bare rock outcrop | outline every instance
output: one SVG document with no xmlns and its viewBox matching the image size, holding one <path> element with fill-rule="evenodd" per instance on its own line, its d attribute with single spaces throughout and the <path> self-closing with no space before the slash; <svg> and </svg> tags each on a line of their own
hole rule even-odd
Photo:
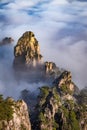
<svg viewBox="0 0 87 130">
<path fill-rule="evenodd" d="M 64 71 L 59 77 L 54 80 L 53 84 L 56 85 L 58 89 L 64 93 L 66 94 L 64 95 L 68 94 L 72 94 L 70 93 L 74 94 L 72 93 L 74 92 L 76 87 L 74 83 L 73 84 L 72 79 L 71 72 L 67 71 Z"/>
<path fill-rule="evenodd" d="M 31 130 L 31 125 L 29 117 L 28 108 L 26 104 L 23 100 L 17 101 L 17 102 L 12 99 L 13 98 L 7 98 L 9 99 L 5 99 L 7 100 L 6 103 L 9 102 L 12 112 L 13 110 L 12 114 L 11 112 L 12 116 L 10 120 L 5 120 L 7 119 L 1 120 L 0 118 L 0 130 Z M 10 112 L 10 109 L 8 107 L 8 105 L 5 111 L 5 113 L 8 108 L 9 110 Z M 9 111 L 8 117 L 11 116 Z"/>
<path fill-rule="evenodd" d="M 54 71 L 56 67 L 55 63 L 51 62 L 45 62 L 45 70 L 46 74 L 48 74 L 54 72 Z"/>
<path fill-rule="evenodd" d="M 87 104 L 81 105 L 80 103 L 79 105 L 78 99 L 71 93 L 73 92 L 74 94 L 74 85 L 73 89 L 70 88 L 70 83 L 72 83 L 71 74 L 71 73 L 67 71 L 66 73 L 66 71 L 62 73 L 59 78 L 57 78 L 58 83 L 54 86 L 50 88 L 50 87 L 45 86 L 41 88 L 40 87 L 39 101 L 37 109 L 38 110 L 37 119 L 37 125 L 36 129 L 34 125 L 33 129 L 34 127 L 34 130 L 38 129 L 43 130 L 69 130 L 86 130 L 87 128 Z M 63 84 L 64 83 L 67 87 L 64 87 L 66 88 L 61 88 Z M 67 86 L 67 85 L 69 82 L 69 85 Z"/>
<path fill-rule="evenodd" d="M 15 58 L 14 62 L 17 67 L 18 62 L 19 64 L 23 63 L 28 66 L 33 65 L 31 66 L 36 66 L 36 64 L 40 64 L 42 61 L 42 55 L 40 53 L 40 49 L 39 44 L 36 38 L 35 37 L 33 32 L 29 31 L 28 31 L 24 33 L 19 39 L 16 46 L 15 45 L 14 52 Z"/>
<path fill-rule="evenodd" d="M 43 65 L 42 62 L 42 56 L 40 53 L 40 48 L 38 42 L 33 33 L 33 32 L 29 31 L 24 33 L 20 39 L 18 40 L 17 44 L 14 49 L 14 63 L 13 63 L 16 76 L 17 79 L 17 77 L 25 81 L 27 80 L 27 83 L 42 82 L 43 80 L 44 84 L 50 84 L 51 86 L 49 87 L 45 85 L 45 86 L 39 88 L 38 95 L 33 95 L 37 92 L 33 93 L 29 92 L 30 91 L 25 88 L 21 93 L 20 99 L 24 99 L 19 101 L 15 101 L 11 98 L 8 98 L 4 100 L 0 94 L 0 130 L 52 130 L 87 130 L 87 88 L 86 88 L 82 90 L 78 93 L 76 95 L 76 91 L 79 91 L 75 84 L 73 83 L 72 78 L 71 72 L 63 70 L 64 71 L 60 71 L 58 67 L 56 67 L 55 63 L 51 62 L 43 62 Z M 12 41 L 12 39 L 10 38 L 5 38 L 2 42 L 7 44 L 7 43 Z M 27 105 L 28 105 L 30 112 L 30 119 L 29 116 Z M 31 124 L 30 122 L 31 119 Z"/>
<path fill-rule="evenodd" d="M 13 64 L 14 69 L 16 74 L 18 78 L 27 80 L 28 77 L 28 82 L 37 82 L 41 81 L 40 82 L 44 81 L 51 82 L 53 81 L 56 75 L 58 75 L 59 71 L 58 67 L 56 67 L 55 63 L 51 62 L 45 62 L 42 60 L 42 56 L 40 52 L 40 47 L 38 42 L 36 38 L 35 37 L 34 33 L 30 31 L 28 31 L 24 33 L 19 39 L 16 46 L 14 48 L 14 56 L 15 56 Z"/>
</svg>

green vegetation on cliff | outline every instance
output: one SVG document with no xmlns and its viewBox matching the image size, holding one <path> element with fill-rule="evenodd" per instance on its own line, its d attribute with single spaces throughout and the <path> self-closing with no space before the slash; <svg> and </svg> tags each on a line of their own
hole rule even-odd
<svg viewBox="0 0 87 130">
<path fill-rule="evenodd" d="M 50 130 L 48 129 L 55 130 L 80 130 L 82 126 L 80 126 L 80 122 L 83 118 L 84 114 L 85 113 L 86 113 L 86 110 L 84 110 L 85 112 L 81 111 L 82 108 L 83 111 L 82 105 L 81 107 L 80 107 L 78 103 L 75 100 L 72 94 L 73 93 L 69 93 L 67 97 L 64 95 L 60 95 L 56 86 L 52 87 L 48 87 L 44 86 L 45 87 L 40 88 L 40 97 L 39 95 L 40 100 L 38 117 L 39 125 L 41 129 L 42 130 Z M 65 89 L 64 88 L 64 93 L 66 90 L 67 94 L 69 92 Z M 85 120 L 84 120 L 84 124 L 84 126 L 86 122 L 85 121 Z M 84 119 L 86 118 L 86 117 L 84 118 Z"/>
<path fill-rule="evenodd" d="M 8 121 L 11 120 L 13 116 L 11 115 L 13 115 L 12 102 L 9 101 L 5 99 L 4 101 L 2 94 L 1 96 L 0 94 L 0 120 L 4 120 Z"/>
<path fill-rule="evenodd" d="M 71 130 L 80 130 L 79 123 L 77 119 L 76 118 L 76 113 L 74 111 L 70 111 L 69 114 L 69 121 L 71 126 Z"/>
</svg>

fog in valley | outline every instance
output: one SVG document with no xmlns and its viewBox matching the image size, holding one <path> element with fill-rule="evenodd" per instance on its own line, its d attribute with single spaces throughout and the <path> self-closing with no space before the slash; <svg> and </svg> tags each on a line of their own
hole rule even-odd
<svg viewBox="0 0 87 130">
<path fill-rule="evenodd" d="M 22 80 L 18 81 L 17 81 L 15 76 L 14 73 L 13 65 L 14 55 L 14 47 L 17 43 L 17 41 L 24 32 L 27 31 L 31 30 L 35 35 L 38 41 L 39 41 L 41 53 L 44 57 L 44 61 L 51 61 L 55 62 L 58 67 L 71 71 L 73 80 L 75 83 L 80 89 L 86 86 L 87 86 L 87 59 L 86 61 L 87 55 L 87 1 L 85 0 L 84 1 L 80 0 L 60 0 L 62 1 L 54 0 L 32 0 L 34 1 L 28 0 L 16 0 L 1 0 L 0 3 L 0 40 L 1 42 L 4 37 L 12 37 L 15 41 L 11 44 L 0 46 L 0 94 L 3 94 L 5 97 L 10 96 L 14 97 L 16 99 L 20 96 L 20 92 L 25 89 L 29 90 L 32 92 L 37 92 L 38 94 L 38 88 L 44 85 L 44 83 L 43 82 L 33 83 L 28 83 Z"/>
</svg>

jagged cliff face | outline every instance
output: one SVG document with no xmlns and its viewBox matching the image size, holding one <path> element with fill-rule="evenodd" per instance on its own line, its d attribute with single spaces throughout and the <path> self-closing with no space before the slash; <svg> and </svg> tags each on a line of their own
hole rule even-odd
<svg viewBox="0 0 87 130">
<path fill-rule="evenodd" d="M 14 54 L 15 58 L 13 63 L 14 65 L 16 76 L 17 77 L 24 80 L 27 79 L 28 83 L 33 82 L 42 82 L 42 81 L 47 84 L 51 84 L 51 86 L 50 87 L 46 86 L 41 87 L 39 95 L 33 95 L 36 93 L 31 93 L 25 88 L 21 93 L 21 94 L 20 98 L 24 100 L 19 101 L 15 101 L 11 98 L 9 98 L 5 100 L 3 100 L 1 94 L 0 97 L 0 130 L 52 130 L 87 130 L 87 88 L 86 88 L 82 90 L 80 92 L 74 83 L 73 84 L 71 72 L 67 71 L 60 71 L 60 70 L 55 64 L 55 63 L 47 61 L 42 63 L 42 56 L 40 53 L 40 48 L 38 42 L 35 37 L 33 33 L 34 32 L 29 31 L 24 33 L 20 39 L 18 40 L 17 44 L 14 49 Z M 11 38 L 6 38 L 2 40 L 4 44 L 9 42 L 9 43 L 13 42 Z M 30 112 L 29 114 L 28 111 L 27 105 L 28 105 Z M 30 118 L 29 116 L 30 113 Z"/>
<path fill-rule="evenodd" d="M 24 33 L 19 39 L 16 46 L 14 48 L 14 56 L 15 56 L 13 64 L 16 74 L 16 78 L 17 76 L 18 78 L 27 80 L 28 82 L 46 82 L 44 81 L 48 82 L 52 82 L 53 79 L 54 81 L 55 75 L 58 75 L 60 73 L 58 67 L 56 67 L 55 63 L 51 62 L 45 62 L 43 61 L 42 63 L 42 56 L 40 52 L 40 47 L 38 42 L 36 38 L 35 37 L 34 33 L 30 31 L 28 31 Z M 28 77 L 28 80 L 27 79 Z"/>
<path fill-rule="evenodd" d="M 56 67 L 55 63 L 51 62 L 45 62 L 45 70 L 46 74 L 48 74 L 54 72 L 54 71 Z"/>
<path fill-rule="evenodd" d="M 75 91 L 75 87 L 76 87 L 74 83 L 73 84 L 72 79 L 71 72 L 65 71 L 59 76 L 61 77 L 56 78 L 54 82 L 52 83 L 57 86 L 58 89 L 63 91 L 66 93 L 64 94 L 69 94 L 70 92 L 70 94 L 74 92 Z"/>
<path fill-rule="evenodd" d="M 39 100 L 39 102 L 37 108 L 36 113 L 38 113 L 36 119 L 37 119 L 36 122 L 38 124 L 35 129 L 35 126 L 32 128 L 36 130 L 38 129 L 43 130 L 86 130 L 87 128 L 87 110 L 86 112 L 87 107 L 86 104 L 83 106 L 78 103 L 78 99 L 74 96 L 75 86 L 73 82 L 73 87 L 71 87 L 72 82 L 71 73 L 67 71 L 65 71 L 58 77 L 56 82 L 55 87 L 47 87 L 45 86 L 40 89 Z M 61 89 L 62 85 L 66 85 L 66 87 L 62 88 Z M 35 125 L 35 122 L 34 123 Z"/>
<path fill-rule="evenodd" d="M 60 105 L 60 101 L 59 100 L 60 98 L 56 90 L 54 89 L 56 88 L 51 89 L 47 87 L 43 87 L 42 89 L 41 87 L 41 93 L 42 93 L 40 97 L 40 102 L 39 106 L 40 104 L 39 109 L 40 107 L 38 117 L 39 129 L 42 130 L 48 130 L 48 129 L 52 130 L 56 127 L 54 126 L 56 123 L 54 119 L 55 113 L 57 112 L 58 108 Z M 48 91 L 47 93 L 44 93 L 45 90 L 45 92 Z"/>
<path fill-rule="evenodd" d="M 9 103 L 10 101 L 10 105 L 12 108 L 13 113 L 12 114 L 12 118 L 9 120 L 1 120 L 0 118 L 0 130 L 31 130 L 31 126 L 29 118 L 28 109 L 26 104 L 23 100 L 17 101 L 17 102 L 10 98 L 6 100 L 8 100 Z M 9 114 L 8 115 L 9 117 Z"/>
<path fill-rule="evenodd" d="M 33 66 L 36 66 L 37 63 L 41 63 L 42 61 L 42 55 L 40 53 L 40 49 L 39 44 L 33 33 L 34 32 L 28 31 L 27 33 L 26 31 L 18 41 L 17 44 L 14 49 L 15 61 L 17 65 L 18 60 L 20 62 L 24 61 L 24 62 L 28 67 L 31 63 Z"/>
</svg>

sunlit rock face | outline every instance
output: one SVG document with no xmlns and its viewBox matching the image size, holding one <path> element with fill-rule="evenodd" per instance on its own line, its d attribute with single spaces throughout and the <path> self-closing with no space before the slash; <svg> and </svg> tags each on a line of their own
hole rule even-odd
<svg viewBox="0 0 87 130">
<path fill-rule="evenodd" d="M 32 66 L 36 66 L 36 64 L 40 64 L 42 61 L 42 55 L 40 53 L 40 49 L 39 44 L 33 33 L 34 32 L 28 31 L 24 33 L 19 39 L 17 43 L 17 44 L 14 49 L 15 61 L 14 61 L 16 64 L 17 65 L 19 61 L 19 64 L 23 63 L 27 66 L 34 65 Z"/>
<path fill-rule="evenodd" d="M 9 98 L 7 99 L 9 103 L 10 103 L 13 110 L 12 119 L 8 120 L 10 121 L 5 120 L 1 120 L 0 118 L 0 130 L 31 130 L 31 125 L 29 117 L 28 108 L 26 104 L 23 100 L 17 101 L 15 101 L 11 98 Z M 9 109 L 8 107 L 7 109 Z M 9 117 L 9 114 L 8 115 Z"/>
<path fill-rule="evenodd" d="M 39 82 L 45 81 L 49 82 L 53 80 L 54 80 L 55 76 L 58 75 L 59 71 L 58 67 L 56 67 L 55 63 L 51 62 L 44 62 L 42 56 L 40 52 L 40 47 L 38 42 L 36 38 L 35 37 L 34 33 L 30 31 L 28 31 L 24 33 L 19 39 L 16 46 L 14 48 L 14 56 L 15 56 L 13 64 L 14 69 L 18 71 L 14 71 L 17 73 L 18 78 L 27 79 L 28 79 L 29 82 L 36 82 L 41 81 Z"/>
</svg>

